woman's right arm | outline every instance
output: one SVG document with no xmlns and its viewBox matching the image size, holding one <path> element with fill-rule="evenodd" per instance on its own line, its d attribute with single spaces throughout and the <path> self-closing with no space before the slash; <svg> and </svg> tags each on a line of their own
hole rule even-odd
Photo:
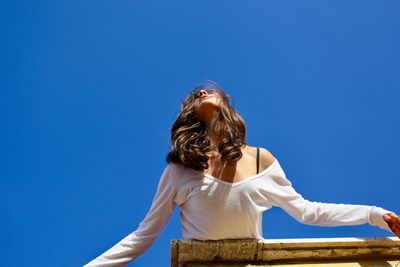
<svg viewBox="0 0 400 267">
<path fill-rule="evenodd" d="M 150 209 L 143 221 L 140 224 L 137 230 L 128 235 L 108 250 L 84 266 L 87 267 L 106 267 L 111 266 L 115 267 L 124 266 L 143 254 L 153 243 L 164 228 L 168 222 L 176 205 L 175 199 L 177 194 L 178 185 L 175 184 L 177 173 L 170 163 L 165 169 L 160 179 L 157 190 Z"/>
</svg>

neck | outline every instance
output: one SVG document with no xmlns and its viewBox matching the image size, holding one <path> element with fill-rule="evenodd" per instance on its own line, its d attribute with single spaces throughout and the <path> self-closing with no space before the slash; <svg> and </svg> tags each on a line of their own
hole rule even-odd
<svg viewBox="0 0 400 267">
<path fill-rule="evenodd" d="M 212 152 L 218 152 L 218 147 L 220 143 L 222 140 L 222 133 L 219 129 L 218 125 L 216 110 L 211 110 L 213 111 L 207 112 L 202 114 L 203 117 L 202 120 L 205 125 L 207 129 L 207 137 L 210 142 L 210 148 L 211 154 L 215 154 Z"/>
<path fill-rule="evenodd" d="M 218 152 L 218 147 L 222 140 L 222 135 L 220 132 L 216 132 L 214 129 L 214 127 L 208 127 L 208 131 L 207 136 L 210 141 L 211 151 L 216 152 Z"/>
</svg>

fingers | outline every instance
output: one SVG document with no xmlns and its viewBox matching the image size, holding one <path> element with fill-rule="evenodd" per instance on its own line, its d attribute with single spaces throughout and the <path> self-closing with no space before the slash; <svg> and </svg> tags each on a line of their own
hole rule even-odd
<svg viewBox="0 0 400 267">
<path fill-rule="evenodd" d="M 383 217 L 386 222 L 390 222 L 391 221 L 391 217 L 390 213 L 386 213 L 388 214 L 384 214 Z"/>
<path fill-rule="evenodd" d="M 396 221 L 400 222 L 400 217 L 394 213 L 387 213 L 383 216 L 385 220 L 385 221 L 389 221 L 396 222 Z"/>
</svg>

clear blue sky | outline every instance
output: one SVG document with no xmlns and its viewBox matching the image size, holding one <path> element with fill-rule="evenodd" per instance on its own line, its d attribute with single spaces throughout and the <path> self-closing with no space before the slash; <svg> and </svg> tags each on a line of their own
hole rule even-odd
<svg viewBox="0 0 400 267">
<path fill-rule="evenodd" d="M 178 112 L 181 99 L 196 85 L 208 79 L 218 82 L 235 99 L 235 106 L 243 116 L 248 126 L 248 144 L 265 147 L 277 157 L 296 190 L 309 200 L 328 202 L 375 205 L 400 213 L 398 202 L 400 147 L 400 2 L 395 0 L 379 1 L 208 1 L 86 1 L 14 1 L 2 0 L 0 6 L 0 254 L 2 266 L 80 266 L 102 253 L 135 229 L 144 217 L 150 205 L 169 150 L 170 128 Z M 390 236 L 388 232 L 367 225 L 350 227 L 313 227 L 300 224 L 278 208 L 273 208 L 264 215 L 264 238 L 363 237 Z M 153 246 L 131 266 L 169 266 L 169 240 L 181 238 L 178 208 L 168 226 Z"/>
</svg>

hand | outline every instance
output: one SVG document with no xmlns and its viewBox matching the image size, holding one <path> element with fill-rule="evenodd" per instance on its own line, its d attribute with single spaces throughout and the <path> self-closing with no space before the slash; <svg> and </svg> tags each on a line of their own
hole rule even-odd
<svg viewBox="0 0 400 267">
<path fill-rule="evenodd" d="M 393 213 L 387 213 L 383 215 L 383 217 L 385 221 L 388 225 L 391 230 L 396 236 L 400 238 L 400 217 Z"/>
</svg>

